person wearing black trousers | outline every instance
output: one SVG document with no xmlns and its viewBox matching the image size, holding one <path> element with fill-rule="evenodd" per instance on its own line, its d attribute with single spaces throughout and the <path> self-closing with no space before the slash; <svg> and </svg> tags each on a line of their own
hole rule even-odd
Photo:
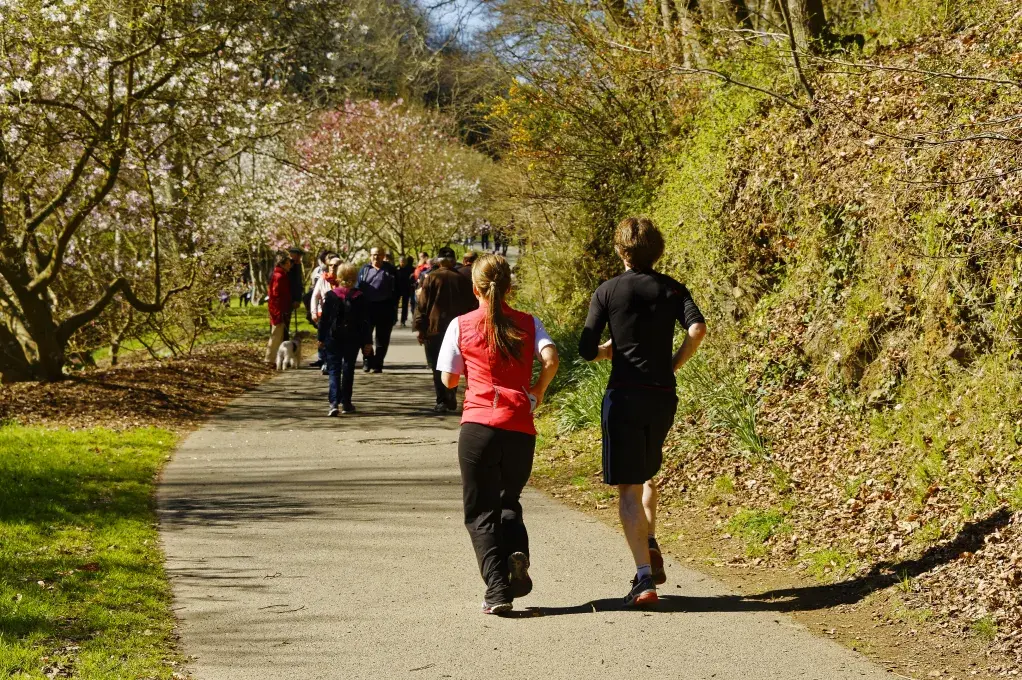
<svg viewBox="0 0 1022 680">
<path fill-rule="evenodd" d="M 436 365 L 441 344 L 448 327 L 455 318 L 476 308 L 478 304 L 472 292 L 472 283 L 454 270 L 455 254 L 451 248 L 445 247 L 438 250 L 438 268 L 424 277 L 420 292 L 422 296 L 413 321 L 419 343 L 424 346 L 428 365 L 433 369 L 436 398 L 434 413 L 453 412 L 457 410 L 456 390 L 445 388 Z"/>
<path fill-rule="evenodd" d="M 368 299 L 369 316 L 376 343 L 375 352 L 372 356 L 364 355 L 363 368 L 365 372 L 382 373 L 385 359 L 396 317 L 396 268 L 390 263 L 385 262 L 383 252 L 379 247 L 373 247 L 370 252 L 370 263 L 363 266 L 359 273 L 357 287 Z"/>
<path fill-rule="evenodd" d="M 406 256 L 401 259 L 401 265 L 397 270 L 396 290 L 399 301 L 401 327 L 406 327 L 410 306 L 412 315 L 414 316 L 416 303 L 415 299 L 412 279 L 415 268 L 411 256 Z"/>
<path fill-rule="evenodd" d="M 513 609 L 513 600 L 528 595 L 531 590 L 529 539 L 520 498 L 531 472 L 536 441 L 533 414 L 555 374 L 559 363 L 556 348 L 537 317 L 512 309 L 505 301 L 511 287 L 511 269 L 504 257 L 486 254 L 473 266 L 473 291 L 480 308 L 453 320 L 445 332 L 436 366 L 447 389 L 457 388 L 461 374 L 468 379 L 458 449 L 463 488 L 464 522 L 475 552 L 481 576 L 487 586 L 481 611 L 487 614 L 501 614 Z M 539 375 L 534 379 L 534 363 L 540 363 Z"/>
<path fill-rule="evenodd" d="M 363 351 L 367 357 L 373 354 L 372 333 L 366 296 L 356 288 L 357 270 L 353 264 L 336 265 L 334 275 L 337 284 L 324 297 L 323 310 L 318 327 L 319 346 L 324 351 L 329 379 L 329 416 L 333 417 L 341 413 L 354 413 L 356 409 L 352 401 L 355 365 L 359 351 Z"/>
</svg>

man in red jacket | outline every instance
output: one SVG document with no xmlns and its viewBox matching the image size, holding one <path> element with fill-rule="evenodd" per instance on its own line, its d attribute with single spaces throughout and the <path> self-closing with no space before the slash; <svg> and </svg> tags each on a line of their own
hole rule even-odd
<svg viewBox="0 0 1022 680">
<path fill-rule="evenodd" d="M 284 338 L 284 334 L 292 306 L 292 298 L 288 274 L 292 264 L 290 257 L 286 252 L 277 256 L 275 262 L 275 268 L 271 276 L 268 288 L 268 307 L 271 325 L 271 333 L 264 361 L 269 364 L 275 365 L 277 351 Z"/>
</svg>

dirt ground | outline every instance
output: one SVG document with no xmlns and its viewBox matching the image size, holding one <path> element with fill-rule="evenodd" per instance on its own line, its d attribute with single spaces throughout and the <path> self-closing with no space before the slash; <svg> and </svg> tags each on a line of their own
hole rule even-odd
<svg viewBox="0 0 1022 680">
<path fill-rule="evenodd" d="M 251 343 L 212 344 L 197 350 L 190 356 L 160 361 L 138 360 L 118 367 L 79 372 L 58 383 L 25 382 L 0 386 L 0 421 L 55 427 L 85 428 L 98 426 L 119 429 L 138 427 L 164 427 L 170 429 L 191 429 L 239 395 L 273 375 L 273 370 L 261 363 L 261 348 Z"/>
<path fill-rule="evenodd" d="M 718 517 L 710 512 L 669 506 L 661 509 L 657 532 L 663 548 L 684 564 L 713 576 L 751 600 L 770 602 L 820 636 L 833 639 L 872 658 L 898 677 L 951 679 L 1013 677 L 1019 675 L 1009 660 L 994 653 L 978 640 L 949 634 L 938 622 L 926 620 L 902 603 L 897 585 L 889 586 L 891 574 L 879 573 L 877 579 L 854 579 L 832 583 L 823 583 L 793 570 L 767 566 L 745 556 L 744 547 L 739 541 L 722 538 Z M 534 475 L 532 483 L 554 497 L 612 525 L 619 525 L 614 498 L 596 501 L 566 478 L 555 475 Z M 628 550 L 622 540 L 621 550 Z M 593 478 L 594 486 L 601 482 Z"/>
</svg>

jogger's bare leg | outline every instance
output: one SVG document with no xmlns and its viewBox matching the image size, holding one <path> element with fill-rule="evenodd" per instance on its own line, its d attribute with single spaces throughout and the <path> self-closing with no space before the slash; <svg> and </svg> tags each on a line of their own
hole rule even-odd
<svg viewBox="0 0 1022 680">
<path fill-rule="evenodd" d="M 655 536 L 656 532 L 657 507 L 658 499 L 658 491 L 655 483 L 652 479 L 643 484 L 642 504 L 647 522 L 648 528 L 647 527 L 648 536 Z"/>
<path fill-rule="evenodd" d="M 644 485 L 638 484 L 618 485 L 620 498 L 619 503 L 619 515 L 626 538 L 637 567 L 650 564 L 648 541 L 648 524 L 646 514 L 643 507 Z"/>
</svg>

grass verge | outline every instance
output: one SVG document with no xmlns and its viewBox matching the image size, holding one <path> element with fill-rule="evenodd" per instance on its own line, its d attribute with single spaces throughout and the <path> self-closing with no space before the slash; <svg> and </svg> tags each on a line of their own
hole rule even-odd
<svg viewBox="0 0 1022 680">
<path fill-rule="evenodd" d="M 174 615 L 157 532 L 153 494 L 158 470 L 175 446 L 178 436 L 165 429 L 143 428 L 117 432 L 100 428 L 75 431 L 16 426 L 0 427 L 0 678 L 27 678 L 60 677 L 117 679 L 172 678 L 177 659 L 173 650 Z"/>
</svg>

